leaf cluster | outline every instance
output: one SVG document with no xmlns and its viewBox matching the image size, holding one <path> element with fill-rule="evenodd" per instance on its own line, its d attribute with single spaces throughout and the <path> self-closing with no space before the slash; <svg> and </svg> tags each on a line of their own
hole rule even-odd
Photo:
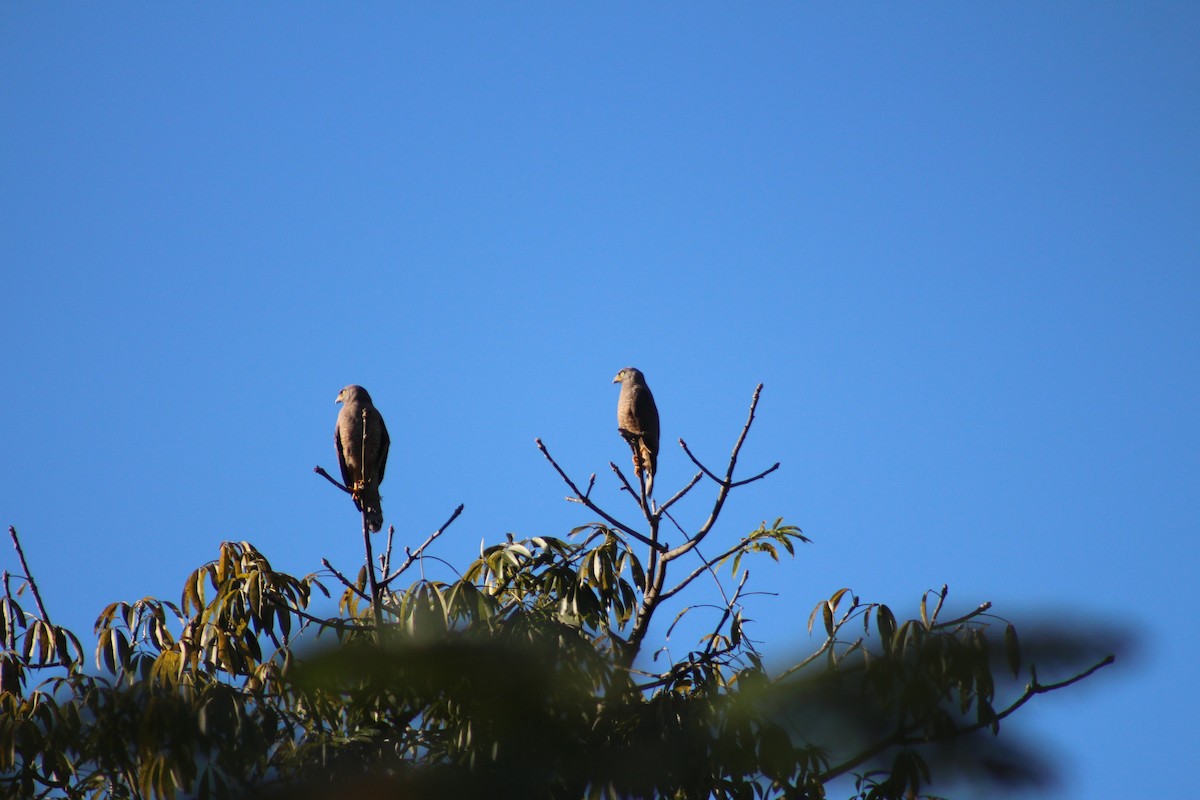
<svg viewBox="0 0 1200 800">
<path fill-rule="evenodd" d="M 749 560 L 793 556 L 806 535 L 780 518 L 731 539 L 711 557 L 703 556 L 729 493 L 765 477 L 779 465 L 740 480 L 734 470 L 757 407 L 761 385 L 723 473 L 709 469 L 680 443 L 699 471 L 673 497 L 658 505 L 611 465 L 639 521 L 600 507 L 569 476 L 539 440 L 542 453 L 594 519 L 559 537 L 513 537 L 487 547 L 452 580 L 403 580 L 463 509 L 393 567 L 393 530 L 379 555 L 363 518 L 365 563 L 352 580 L 325 560 L 323 570 L 300 578 L 279 571 L 249 542 L 226 542 L 185 580 L 178 602 L 152 598 L 111 603 L 97 616 L 90 664 L 75 633 L 51 624 L 13 529 L 23 575 L 4 578 L 0 609 L 0 795 L 14 797 L 129 799 L 299 797 L 678 798 L 753 800 L 823 798 L 839 778 L 851 779 L 860 800 L 919 797 L 937 776 L 965 774 L 990 785 L 1038 778 L 1024 749 L 993 746 L 1003 720 L 1034 696 L 1070 685 L 1111 660 L 1059 683 L 1040 683 L 1029 655 L 1047 652 L 989 613 L 988 604 L 949 620 L 942 616 L 948 590 L 925 595 L 911 620 L 841 589 L 815 606 L 808 626 L 825 636 L 814 652 L 781 670 L 770 670 L 752 637 L 745 607 Z M 674 657 L 650 631 L 656 617 L 674 612 L 667 637 L 693 609 L 716 609 L 687 652 Z M 715 490 L 705 521 L 688 530 L 669 511 L 706 478 Z M 1006 674 L 1029 676 L 1024 690 L 1001 691 L 997 683 Z"/>
</svg>

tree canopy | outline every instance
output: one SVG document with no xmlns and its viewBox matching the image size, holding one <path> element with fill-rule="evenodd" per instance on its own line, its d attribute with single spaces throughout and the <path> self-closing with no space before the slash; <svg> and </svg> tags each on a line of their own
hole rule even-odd
<svg viewBox="0 0 1200 800">
<path fill-rule="evenodd" d="M 215 558 L 189 574 L 177 601 L 149 597 L 111 603 L 97 616 L 94 653 L 79 634 L 53 624 L 13 528 L 20 572 L 4 574 L 0 616 L 0 791 L 11 797 L 134 798 L 293 796 L 313 797 L 666 798 L 819 798 L 842 795 L 869 800 L 929 796 L 932 784 L 1020 785 L 1045 779 L 1045 765 L 1007 731 L 1006 719 L 1037 695 L 1064 688 L 1112 662 L 1112 655 L 1087 661 L 1104 643 L 1100 634 L 1049 632 L 1023 638 L 985 602 L 958 614 L 949 612 L 947 587 L 923 593 L 911 618 L 842 588 L 817 602 L 807 622 L 817 644 L 809 656 L 772 672 L 745 616 L 749 560 L 794 555 L 806 535 L 780 518 L 734 536 L 722 551 L 706 559 L 697 548 L 715 531 L 729 493 L 770 476 L 778 464 L 748 476 L 737 475 L 738 455 L 755 419 L 761 384 L 723 470 L 709 469 L 679 442 L 697 469 L 693 478 L 661 504 L 609 464 L 638 520 L 631 523 L 593 502 L 594 473 L 582 490 L 540 440 L 537 446 L 591 520 L 559 537 L 505 538 L 488 546 L 452 580 L 410 579 L 411 567 L 433 554 L 463 506 L 419 546 L 396 548 L 393 530 L 373 536 L 363 515 L 364 564 L 353 578 L 324 559 L 320 570 L 301 577 L 282 573 L 250 542 L 222 542 Z M 718 621 L 682 656 L 660 660 L 650 623 L 668 614 L 677 623 L 700 579 L 717 581 L 723 599 Z M 701 486 L 712 487 L 711 512 L 694 531 L 677 527 L 670 510 Z M 1038 668 L 1057 677 L 1044 683 Z"/>
</svg>

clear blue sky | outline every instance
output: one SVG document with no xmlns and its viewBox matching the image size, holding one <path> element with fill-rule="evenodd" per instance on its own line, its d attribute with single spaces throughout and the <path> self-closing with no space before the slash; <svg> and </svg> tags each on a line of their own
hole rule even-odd
<svg viewBox="0 0 1200 800">
<path fill-rule="evenodd" d="M 86 630 L 109 600 L 178 595 L 184 577 L 228 539 L 249 539 L 287 571 L 315 571 L 323 555 L 353 572 L 361 559 L 358 520 L 346 498 L 310 473 L 316 463 L 333 469 L 334 395 L 347 382 L 369 387 L 393 434 L 383 509 L 406 542 L 420 541 L 461 502 L 467 509 L 438 553 L 461 564 L 502 535 L 562 534 L 587 520 L 533 446 L 538 436 L 579 479 L 599 472 L 598 496 L 617 502 L 607 462 L 629 458 L 615 430 L 613 374 L 628 363 L 645 371 L 663 416 L 662 495 L 691 476 L 678 437 L 713 464 L 728 454 L 757 382 L 765 383 L 759 421 L 743 456 L 747 470 L 784 465 L 729 506 L 721 542 L 781 515 L 815 539 L 793 563 L 754 569 L 756 632 L 776 658 L 807 648 L 802 622 L 815 602 L 843 585 L 912 614 L 922 591 L 948 583 L 959 611 L 989 599 L 1013 619 L 1116 620 L 1141 634 L 1143 651 L 1073 691 L 1047 697 L 1007 728 L 1030 731 L 1064 770 L 1056 798 L 1176 797 L 1195 749 L 1200 440 L 1196 409 L 1200 352 L 1200 5 L 1156 3 L 830 4 L 5 4 L 0 11 L 0 359 L 4 375 L 0 523 L 17 525 L 57 620 Z M 680 510 L 693 523 L 707 514 L 706 495 Z"/>
</svg>

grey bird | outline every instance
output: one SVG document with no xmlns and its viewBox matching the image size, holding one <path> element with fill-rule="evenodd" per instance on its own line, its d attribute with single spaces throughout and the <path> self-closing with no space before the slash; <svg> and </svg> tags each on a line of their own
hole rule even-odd
<svg viewBox="0 0 1200 800">
<path fill-rule="evenodd" d="M 630 445 L 633 452 L 633 461 L 636 475 L 645 475 L 646 494 L 648 498 L 652 493 L 659 449 L 659 416 L 653 396 L 641 371 L 632 367 L 626 367 L 619 371 L 612 382 L 621 384 L 617 408 L 618 431 Z"/>
<path fill-rule="evenodd" d="M 336 401 L 343 404 L 339 412 L 335 429 L 335 445 L 344 485 L 351 491 L 356 508 L 365 515 L 369 531 L 376 532 L 382 529 L 383 518 L 379 488 L 384 476 L 390 440 L 383 418 L 375 407 L 367 390 L 354 384 L 345 387 L 338 393 Z M 364 433 L 364 410 L 366 427 Z"/>
</svg>

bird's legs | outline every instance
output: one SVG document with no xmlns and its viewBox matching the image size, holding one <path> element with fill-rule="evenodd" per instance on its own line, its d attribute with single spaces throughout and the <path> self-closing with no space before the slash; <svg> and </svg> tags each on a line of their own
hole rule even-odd
<svg viewBox="0 0 1200 800">
<path fill-rule="evenodd" d="M 632 460 L 636 475 L 640 477 L 643 473 L 644 466 L 641 454 L 641 445 L 642 435 L 619 427 L 618 430 L 620 434 L 627 442 L 631 448 L 632 454 Z"/>
</svg>

